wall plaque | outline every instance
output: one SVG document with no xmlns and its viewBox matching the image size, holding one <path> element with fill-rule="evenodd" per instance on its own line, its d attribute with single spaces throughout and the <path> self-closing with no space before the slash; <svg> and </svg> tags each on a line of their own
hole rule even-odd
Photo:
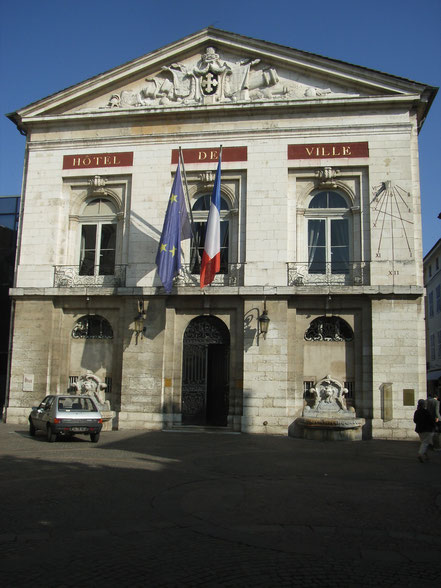
<svg viewBox="0 0 441 588">
<path fill-rule="evenodd" d="M 91 154 L 69 155 L 65 155 L 63 158 L 63 169 L 74 169 L 95 168 L 118 167 L 133 166 L 133 152 L 120 152 L 118 153 L 101 153 Z"/>
<path fill-rule="evenodd" d="M 384 421 L 389 421 L 393 419 L 393 408 L 392 387 L 392 383 L 383 383 L 381 389 L 382 387 L 382 417 Z"/>
<path fill-rule="evenodd" d="M 192 149 L 182 149 L 184 163 L 213 163 L 218 162 L 220 149 L 217 147 L 208 147 L 210 148 Z M 247 161 L 247 147 L 224 147 L 222 150 L 222 161 L 224 162 Z M 179 150 L 175 148 L 172 152 L 171 164 L 177 164 L 179 157 Z"/>
<path fill-rule="evenodd" d="M 34 374 L 24 374 L 23 377 L 23 381 L 22 390 L 32 392 L 34 389 Z"/>
<path fill-rule="evenodd" d="M 415 390 L 413 389 L 403 389 L 403 405 L 406 406 L 415 406 Z"/>
<path fill-rule="evenodd" d="M 369 149 L 368 142 L 355 142 L 351 143 L 325 143 L 292 145 L 288 145 L 288 159 L 321 159 L 350 158 L 369 157 Z"/>
</svg>

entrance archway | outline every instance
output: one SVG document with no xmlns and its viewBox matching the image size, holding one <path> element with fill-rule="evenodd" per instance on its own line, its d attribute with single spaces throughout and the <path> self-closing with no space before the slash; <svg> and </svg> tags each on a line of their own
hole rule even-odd
<svg viewBox="0 0 441 588">
<path fill-rule="evenodd" d="M 183 344 L 182 401 L 182 425 L 201 425 L 226 426 L 229 406 L 229 361 L 230 339 L 228 328 L 221 320 L 213 316 L 199 316 L 192 320 L 185 330 Z"/>
</svg>

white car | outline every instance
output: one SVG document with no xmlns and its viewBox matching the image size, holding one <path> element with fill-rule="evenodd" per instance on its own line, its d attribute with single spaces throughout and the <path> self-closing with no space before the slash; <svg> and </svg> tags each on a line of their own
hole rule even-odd
<svg viewBox="0 0 441 588">
<path fill-rule="evenodd" d="M 31 436 L 35 436 L 37 431 L 43 431 L 47 436 L 48 442 L 54 442 L 58 435 L 63 436 L 70 436 L 79 434 L 86 435 L 90 435 L 90 439 L 94 443 L 98 442 L 102 426 L 102 417 L 94 401 L 90 396 L 82 395 L 49 395 L 42 401 L 38 407 L 33 407 L 29 417 L 29 432 Z"/>
</svg>

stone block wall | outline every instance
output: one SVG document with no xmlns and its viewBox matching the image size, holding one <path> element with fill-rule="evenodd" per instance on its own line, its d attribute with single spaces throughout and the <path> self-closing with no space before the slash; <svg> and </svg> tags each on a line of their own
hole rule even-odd
<svg viewBox="0 0 441 588">
<path fill-rule="evenodd" d="M 244 307 L 244 315 L 252 317 L 251 327 L 245 332 L 244 345 L 243 402 L 242 431 L 252 433 L 269 433 L 286 434 L 292 414 L 293 398 L 288 398 L 288 340 L 286 327 L 288 322 L 287 300 L 278 300 L 272 298 L 266 300 L 266 307 L 271 320 L 269 330 L 266 338 L 258 334 L 258 316 L 264 310 L 264 301 L 260 299 L 246 300 Z"/>
<path fill-rule="evenodd" d="M 372 352 L 373 436 L 379 438 L 403 439 L 416 437 L 414 433 L 413 416 L 418 398 L 426 398 L 426 382 L 424 356 L 425 343 L 423 299 L 385 298 L 372 301 Z M 414 404 L 405 405 L 405 390 L 414 392 Z M 389 400 L 386 396 L 385 384 L 390 384 L 391 396 Z"/>
<path fill-rule="evenodd" d="M 26 300 L 17 300 L 15 304 L 14 322 L 15 331 L 10 377 L 9 404 L 7 411 L 7 417 L 10 422 L 26 423 L 31 407 L 39 404 L 47 394 L 56 393 L 57 387 L 57 381 L 52 376 L 52 368 L 60 359 L 61 346 L 60 329 L 60 312 L 54 310 L 52 299 L 42 298 L 30 301 Z M 25 376 L 29 383 L 25 384 Z"/>
</svg>

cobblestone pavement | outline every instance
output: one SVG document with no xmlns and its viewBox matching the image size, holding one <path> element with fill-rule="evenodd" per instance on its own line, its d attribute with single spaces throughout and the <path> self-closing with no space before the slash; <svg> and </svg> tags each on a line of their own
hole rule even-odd
<svg viewBox="0 0 441 588">
<path fill-rule="evenodd" d="M 441 577 L 441 453 L 432 453 L 429 463 L 421 464 L 416 460 L 417 442 L 379 441 L 323 443 L 282 437 L 203 433 L 118 431 L 103 433 L 98 445 L 81 438 L 48 444 L 44 436 L 29 437 L 25 427 L 0 423 L 1 478 L 0 579 L 2 586 L 88 587 L 107 582 L 117 586 L 188 587 L 293 587 L 422 587 L 438 585 Z"/>
</svg>

